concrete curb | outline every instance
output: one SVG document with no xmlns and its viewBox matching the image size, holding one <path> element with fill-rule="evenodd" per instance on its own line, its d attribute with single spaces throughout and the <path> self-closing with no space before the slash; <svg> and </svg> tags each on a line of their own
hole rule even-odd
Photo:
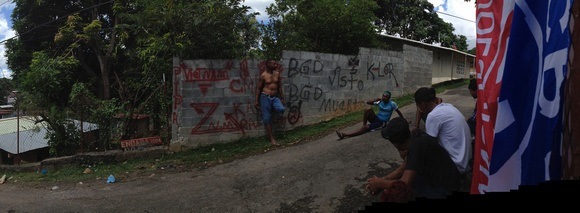
<svg viewBox="0 0 580 213">
<path fill-rule="evenodd" d="M 95 152 L 78 154 L 73 156 L 69 156 L 54 158 L 49 158 L 39 162 L 16 165 L 0 165 L 0 172 L 38 172 L 42 169 L 46 168 L 55 169 L 71 166 L 91 165 L 98 164 L 109 164 L 120 163 L 129 160 L 161 157 L 165 154 L 173 152 L 168 147 L 164 146 L 156 146 L 154 147 L 150 147 L 137 150 L 126 151 L 118 150 L 114 150 L 102 152 Z"/>
</svg>

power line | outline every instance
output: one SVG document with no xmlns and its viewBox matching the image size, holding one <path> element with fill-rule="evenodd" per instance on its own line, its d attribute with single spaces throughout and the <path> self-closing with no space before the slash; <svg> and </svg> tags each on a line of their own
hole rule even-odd
<svg viewBox="0 0 580 213">
<path fill-rule="evenodd" d="M 0 6 L 1 6 L 11 1 L 12 0 L 9 0 L 5 1 L 5 2 L 0 4 Z"/>
<path fill-rule="evenodd" d="M 474 23 L 476 22 L 472 20 L 470 20 L 465 18 L 450 14 L 438 11 L 435 11 L 435 12 L 446 15 L 460 19 Z"/>
</svg>

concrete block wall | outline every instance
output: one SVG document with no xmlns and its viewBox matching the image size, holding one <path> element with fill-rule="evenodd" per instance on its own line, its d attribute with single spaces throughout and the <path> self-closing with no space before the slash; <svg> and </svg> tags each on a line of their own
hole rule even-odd
<svg viewBox="0 0 580 213">
<path fill-rule="evenodd" d="M 175 57 L 173 61 L 174 66 L 173 71 L 172 143 L 183 146 L 191 147 L 235 140 L 247 135 L 255 135 L 264 130 L 254 105 L 256 80 L 259 73 L 258 60 L 232 60 L 228 59 L 222 60 L 181 60 Z"/>
<path fill-rule="evenodd" d="M 286 111 L 283 115 L 274 117 L 274 129 L 289 130 L 297 127 L 316 123 L 368 107 L 365 103 L 368 99 L 379 98 L 384 90 L 390 90 L 394 97 L 413 92 L 419 87 L 431 85 L 432 51 L 405 45 L 403 52 L 369 48 L 360 48 L 359 55 L 346 55 L 299 51 L 284 51 L 279 62 L 284 69 L 282 75 L 283 89 L 286 99 Z M 263 61 L 252 59 L 237 60 L 233 59 L 214 60 L 203 59 L 193 60 L 173 58 L 173 88 L 172 147 L 191 147 L 233 141 L 245 136 L 266 136 L 259 112 L 253 106 L 260 67 Z"/>
<path fill-rule="evenodd" d="M 408 45 L 404 45 L 403 49 L 404 49 L 403 53 L 404 63 L 403 69 L 405 70 L 405 79 L 402 81 L 407 83 L 404 88 L 404 93 L 414 93 L 418 88 L 432 85 L 433 71 L 433 55 L 432 51 L 417 47 Z"/>
</svg>

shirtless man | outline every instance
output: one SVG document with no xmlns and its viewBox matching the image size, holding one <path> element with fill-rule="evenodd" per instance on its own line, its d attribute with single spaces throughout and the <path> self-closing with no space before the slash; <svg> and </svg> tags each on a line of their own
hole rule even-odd
<svg viewBox="0 0 580 213">
<path fill-rule="evenodd" d="M 259 80 L 257 86 L 257 90 L 254 105 L 257 109 L 261 109 L 262 121 L 265 127 L 267 132 L 270 139 L 270 143 L 275 146 L 280 146 L 273 137 L 271 121 L 272 121 L 272 111 L 281 114 L 285 112 L 285 108 L 281 100 L 283 100 L 284 96 L 282 91 L 281 78 L 281 71 L 282 67 L 274 60 L 270 59 L 266 61 L 266 70 L 260 74 Z"/>
</svg>

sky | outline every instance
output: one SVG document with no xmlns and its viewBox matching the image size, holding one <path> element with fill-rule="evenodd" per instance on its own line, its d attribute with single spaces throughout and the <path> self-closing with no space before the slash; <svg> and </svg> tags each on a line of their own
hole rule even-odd
<svg viewBox="0 0 580 213">
<path fill-rule="evenodd" d="M 471 49 L 475 47 L 476 33 L 476 24 L 475 20 L 476 16 L 476 12 L 475 1 L 467 2 L 463 0 L 427 0 L 434 5 L 434 10 L 438 12 L 438 16 L 446 22 L 451 23 L 455 29 L 454 34 L 459 35 L 464 35 L 467 39 L 468 49 Z"/>
<path fill-rule="evenodd" d="M 465 2 L 462 0 L 427 0 L 433 4 L 440 18 L 447 22 L 452 23 L 455 29 L 455 34 L 467 36 L 468 49 L 475 47 L 476 32 L 475 27 L 475 4 L 472 2 Z M 0 78 L 11 78 L 11 72 L 8 68 L 6 62 L 4 40 L 15 37 L 15 33 L 12 29 L 12 25 L 10 17 L 15 5 L 11 0 L 0 0 L 0 41 L 3 41 L 0 44 Z M 258 21 L 267 20 L 267 15 L 264 9 L 275 1 L 273 0 L 245 0 L 242 3 L 251 7 L 251 12 L 258 12 L 261 14 L 257 16 Z"/>
<path fill-rule="evenodd" d="M 4 44 L 5 40 L 14 37 L 15 33 L 12 29 L 12 25 L 10 17 L 14 8 L 14 3 L 10 0 L 0 0 L 0 42 L 1 40 L 0 47 L 0 78 L 11 78 L 11 73 L 8 68 L 6 62 L 5 51 L 6 49 Z"/>
</svg>

